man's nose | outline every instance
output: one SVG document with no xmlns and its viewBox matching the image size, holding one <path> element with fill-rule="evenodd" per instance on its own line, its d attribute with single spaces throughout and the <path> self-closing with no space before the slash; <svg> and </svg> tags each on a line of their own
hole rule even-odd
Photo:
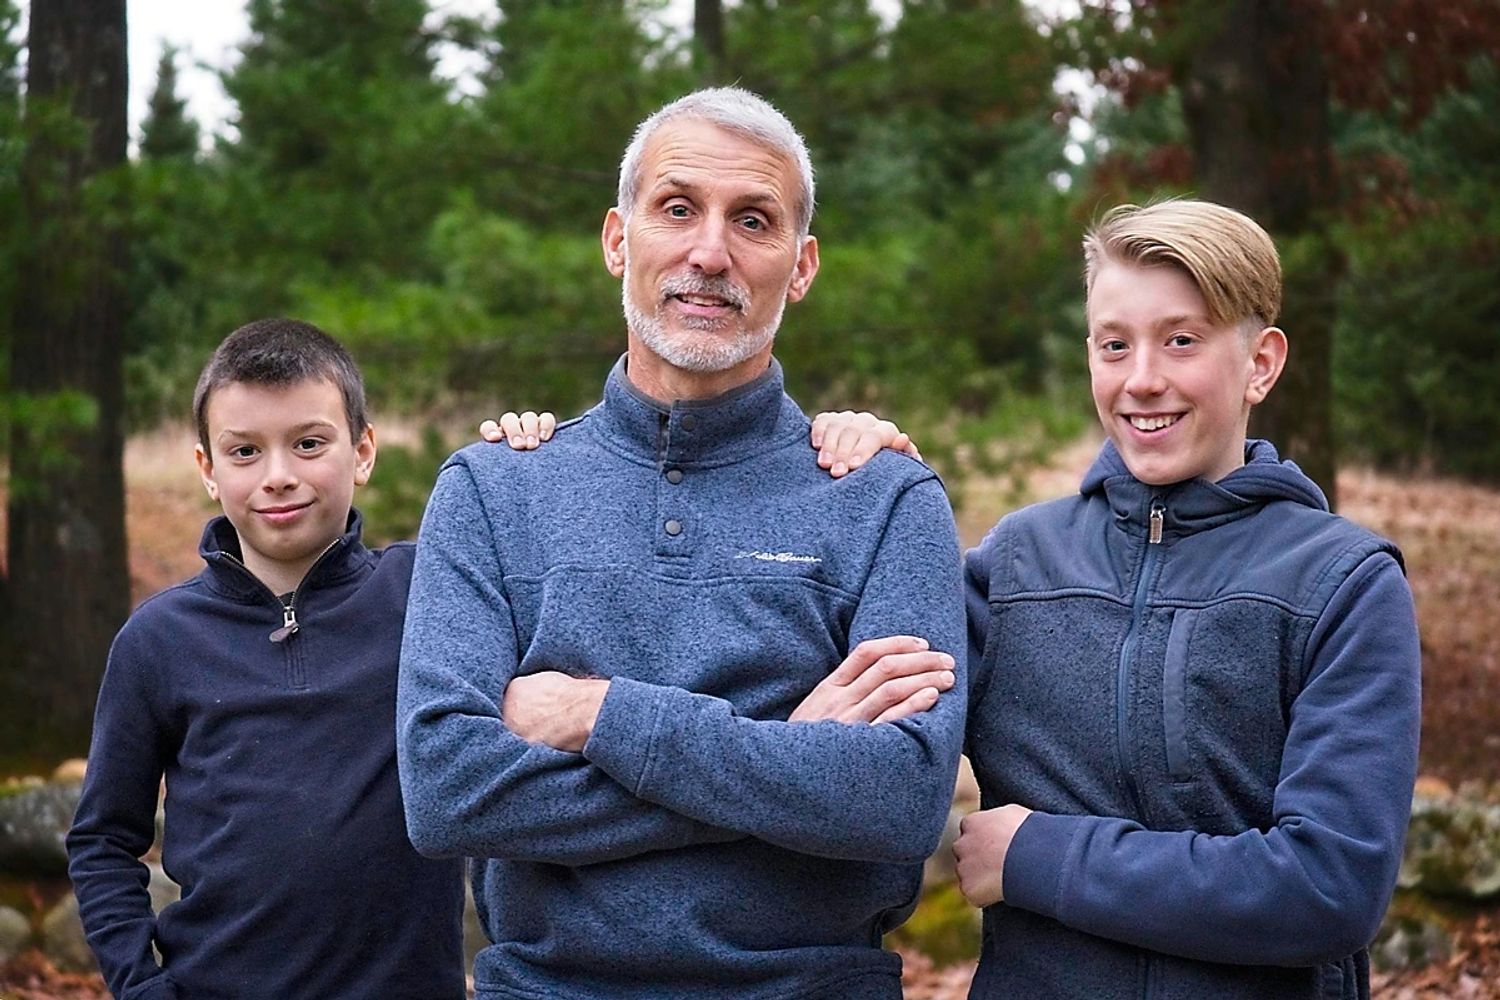
<svg viewBox="0 0 1500 1000">
<path fill-rule="evenodd" d="M 727 242 L 728 234 L 726 224 L 721 220 L 706 217 L 693 231 L 687 264 L 705 274 L 717 275 L 728 271 L 731 264 Z"/>
</svg>

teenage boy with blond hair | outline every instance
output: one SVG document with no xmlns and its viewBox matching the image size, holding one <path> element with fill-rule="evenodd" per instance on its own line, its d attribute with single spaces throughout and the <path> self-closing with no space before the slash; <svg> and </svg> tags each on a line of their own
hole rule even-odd
<svg viewBox="0 0 1500 1000">
<path fill-rule="evenodd" d="M 224 509 L 205 528 L 200 549 L 207 566 L 198 576 L 145 601 L 114 641 L 100 692 L 85 786 L 68 842 L 69 867 L 89 943 L 117 1000 L 337 1000 L 461 1000 L 465 995 L 461 942 L 462 862 L 421 858 L 407 840 L 396 767 L 394 718 L 397 663 L 414 549 L 409 543 L 371 551 L 360 543 L 361 517 L 351 509 L 353 491 L 370 476 L 377 453 L 359 370 L 338 342 L 308 323 L 271 318 L 240 327 L 219 346 L 200 378 L 193 403 L 199 439 L 195 458 L 206 490 Z M 142 856 L 152 844 L 158 789 L 166 776 L 163 867 L 182 888 L 182 899 L 153 914 Z"/>
<path fill-rule="evenodd" d="M 1028 507 L 1003 518 L 966 560 L 971 688 L 966 748 L 981 787 L 983 808 L 965 819 L 955 850 L 961 889 L 985 913 L 984 945 L 971 997 L 1368 998 L 1368 951 L 1394 889 L 1416 773 L 1421 653 L 1411 595 L 1394 545 L 1329 512 L 1323 492 L 1265 441 L 1245 439 L 1250 410 L 1271 391 L 1287 358 L 1287 337 L 1277 326 L 1282 278 L 1273 242 L 1241 213 L 1198 200 L 1116 208 L 1085 240 L 1089 362 L 1094 401 L 1108 439 L 1076 496 Z M 890 441 L 893 427 L 824 414 L 815 431 L 825 468 L 844 461 L 860 438 Z"/>
</svg>

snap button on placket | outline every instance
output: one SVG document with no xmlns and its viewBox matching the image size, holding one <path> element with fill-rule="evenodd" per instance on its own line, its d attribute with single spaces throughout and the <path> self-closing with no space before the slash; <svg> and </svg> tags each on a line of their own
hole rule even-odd
<svg viewBox="0 0 1500 1000">
<path fill-rule="evenodd" d="M 665 477 L 670 484 L 675 485 L 680 484 L 683 480 L 684 474 L 681 469 L 674 468 L 666 471 Z"/>
<path fill-rule="evenodd" d="M 664 529 L 667 535 L 675 537 L 680 535 L 683 529 L 682 524 L 678 521 L 674 519 L 665 521 Z"/>
</svg>

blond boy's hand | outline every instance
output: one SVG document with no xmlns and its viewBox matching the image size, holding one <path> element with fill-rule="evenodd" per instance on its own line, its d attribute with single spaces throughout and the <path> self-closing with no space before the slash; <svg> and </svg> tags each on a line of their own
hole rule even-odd
<svg viewBox="0 0 1500 1000">
<path fill-rule="evenodd" d="M 899 635 L 861 642 L 793 711 L 788 721 L 797 722 L 832 720 L 847 723 L 871 723 L 894 722 L 933 707 L 942 692 L 950 689 L 955 682 L 952 655 L 930 650 L 926 641 L 920 637 Z"/>
<path fill-rule="evenodd" d="M 536 412 L 529 410 L 519 414 L 509 410 L 497 421 L 487 418 L 479 426 L 479 434 L 484 441 L 491 443 L 507 442 L 515 450 L 534 450 L 542 443 L 550 440 L 556 428 L 556 418 L 550 411 Z"/>
<path fill-rule="evenodd" d="M 1009 804 L 999 807 L 970 813 L 960 821 L 960 834 L 953 847 L 960 890 L 971 905 L 982 908 L 1004 901 L 1003 875 L 1006 856 L 1016 832 L 1033 811 L 1017 804 Z"/>
<path fill-rule="evenodd" d="M 921 461 L 921 454 L 911 439 L 892 422 L 865 411 L 857 412 L 847 411 L 822 411 L 813 420 L 811 438 L 812 447 L 819 449 L 818 464 L 836 478 L 843 476 L 864 464 L 884 447 L 899 451 Z"/>
</svg>

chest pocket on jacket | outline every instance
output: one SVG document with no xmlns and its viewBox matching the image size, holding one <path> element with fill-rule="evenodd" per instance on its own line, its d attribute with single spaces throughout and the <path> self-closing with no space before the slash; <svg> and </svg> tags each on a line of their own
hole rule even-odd
<svg viewBox="0 0 1500 1000">
<path fill-rule="evenodd" d="M 1190 816 L 1258 825 L 1269 813 L 1287 730 L 1286 711 L 1300 672 L 1300 640 L 1304 634 L 1282 609 L 1258 600 L 1230 600 L 1203 608 L 1180 608 L 1175 611 L 1165 648 L 1162 679 L 1162 720 L 1167 778 L 1182 786 L 1174 796 Z"/>
</svg>

